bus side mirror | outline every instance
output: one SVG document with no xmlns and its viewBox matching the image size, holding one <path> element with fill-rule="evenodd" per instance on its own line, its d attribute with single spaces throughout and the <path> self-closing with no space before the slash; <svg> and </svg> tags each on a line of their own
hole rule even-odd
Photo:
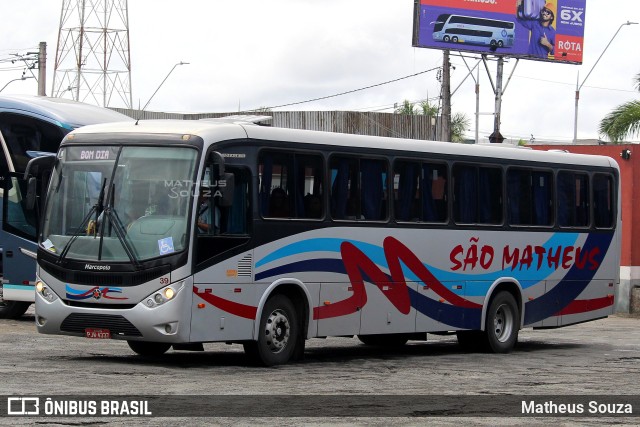
<svg viewBox="0 0 640 427">
<path fill-rule="evenodd" d="M 235 186 L 235 181 L 234 174 L 230 173 L 224 173 L 218 183 L 215 194 L 218 199 L 218 206 L 223 207 L 231 207 L 233 202 Z"/>
<path fill-rule="evenodd" d="M 26 209 L 29 211 L 33 210 L 35 206 L 37 190 L 37 179 L 34 177 L 30 177 L 27 182 L 27 191 L 25 199 L 26 199 Z"/>
</svg>

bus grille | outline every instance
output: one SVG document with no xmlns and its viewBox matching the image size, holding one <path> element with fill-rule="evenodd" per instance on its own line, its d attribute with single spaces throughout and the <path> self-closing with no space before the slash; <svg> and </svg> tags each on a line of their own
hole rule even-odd
<svg viewBox="0 0 640 427">
<path fill-rule="evenodd" d="M 136 286 L 155 279 L 164 275 L 168 275 L 171 271 L 170 266 L 162 266 L 141 271 L 135 272 L 122 272 L 118 273 L 92 272 L 76 271 L 64 268 L 49 262 L 41 260 L 40 265 L 43 269 L 56 278 L 64 282 L 88 286 L 101 286 L 105 285 L 118 286 Z"/>
<path fill-rule="evenodd" d="M 252 267 L 253 263 L 252 258 L 252 254 L 250 253 L 245 255 L 242 259 L 238 261 L 238 269 L 237 269 L 239 277 L 251 277 L 252 273 Z"/>
<path fill-rule="evenodd" d="M 108 329 L 112 335 L 119 335 L 141 337 L 142 335 L 138 329 L 122 316 L 118 315 L 85 314 L 83 313 L 72 313 L 62 322 L 61 331 L 75 333 L 80 333 L 84 334 L 86 328 L 91 328 Z"/>
</svg>

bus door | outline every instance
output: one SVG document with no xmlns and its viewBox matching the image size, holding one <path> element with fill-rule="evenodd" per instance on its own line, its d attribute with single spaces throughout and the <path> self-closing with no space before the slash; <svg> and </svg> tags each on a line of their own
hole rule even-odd
<svg viewBox="0 0 640 427">
<path fill-rule="evenodd" d="M 39 208 L 27 209 L 27 181 L 23 179 L 23 174 L 9 173 L 4 180 L 2 235 L 3 249 L 3 298 L 8 301 L 25 301 L 32 302 L 34 297 L 35 260 L 36 256 L 34 243 L 37 238 L 39 219 Z"/>
<path fill-rule="evenodd" d="M 253 339 L 253 331 L 258 294 L 253 277 L 253 250 L 243 250 L 250 238 L 249 219 L 251 214 L 250 197 L 250 172 L 243 168 L 228 167 L 225 174 L 227 178 L 213 176 L 214 166 L 210 165 L 205 170 L 197 203 L 196 219 L 193 229 L 194 236 L 195 266 L 191 331 L 191 341 L 218 341 L 228 339 Z M 221 196 L 231 188 L 232 195 Z"/>
</svg>

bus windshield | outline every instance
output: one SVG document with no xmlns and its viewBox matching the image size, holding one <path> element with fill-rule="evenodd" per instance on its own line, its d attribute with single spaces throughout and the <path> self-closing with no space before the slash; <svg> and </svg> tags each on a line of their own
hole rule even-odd
<svg viewBox="0 0 640 427">
<path fill-rule="evenodd" d="M 137 146 L 119 147 L 73 146 L 61 149 L 51 180 L 45 212 L 40 244 L 42 248 L 63 258 L 87 261 L 122 262 L 130 261 L 135 264 L 139 261 L 180 252 L 186 248 L 190 208 L 193 195 L 189 183 L 194 182 L 197 154 L 196 150 L 184 147 L 161 147 Z M 176 182 L 185 184 L 177 192 Z"/>
</svg>

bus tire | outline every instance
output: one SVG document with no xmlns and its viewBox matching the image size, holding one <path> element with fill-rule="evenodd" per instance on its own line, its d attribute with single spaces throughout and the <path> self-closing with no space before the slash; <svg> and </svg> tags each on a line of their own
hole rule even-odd
<svg viewBox="0 0 640 427">
<path fill-rule="evenodd" d="M 296 311 L 290 299 L 283 295 L 276 295 L 268 299 L 261 314 L 258 340 L 244 344 L 245 351 L 249 357 L 258 363 L 265 366 L 273 366 L 287 363 L 294 354 L 297 342 L 300 337 L 298 320 Z"/>
<path fill-rule="evenodd" d="M 445 42 L 449 42 L 450 41 L 450 37 L 447 35 L 446 34 L 443 38 L 444 43 Z"/>
<path fill-rule="evenodd" d="M 517 341 L 520 322 L 520 317 L 517 303 L 512 294 L 506 291 L 500 291 L 492 299 L 487 312 L 485 331 L 487 340 L 488 350 L 495 353 L 508 353 L 513 349 Z"/>
<path fill-rule="evenodd" d="M 358 339 L 364 344 L 369 346 L 390 347 L 400 347 L 405 345 L 409 339 L 409 336 L 406 334 L 373 334 L 371 335 L 358 335 Z"/>
<path fill-rule="evenodd" d="M 150 342 L 138 341 L 127 341 L 130 348 L 136 353 L 141 356 L 146 357 L 157 357 L 163 355 L 171 346 L 171 344 L 167 343 Z"/>
<path fill-rule="evenodd" d="M 498 43 L 498 47 L 500 48 L 504 47 L 504 42 L 501 40 L 499 40 Z"/>
<path fill-rule="evenodd" d="M 459 40 L 457 36 L 453 36 L 451 39 L 452 43 L 458 43 Z"/>
<path fill-rule="evenodd" d="M 27 302 L 17 301 L 5 301 L 0 298 L 0 319 L 17 319 L 21 317 L 28 309 L 32 303 Z"/>
</svg>

